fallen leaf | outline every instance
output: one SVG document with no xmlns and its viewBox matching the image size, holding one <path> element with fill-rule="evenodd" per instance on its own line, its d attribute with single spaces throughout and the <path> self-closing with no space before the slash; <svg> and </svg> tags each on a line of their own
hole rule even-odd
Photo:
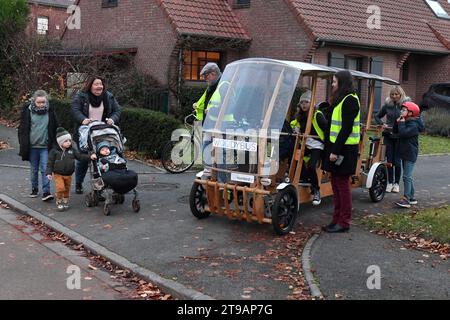
<svg viewBox="0 0 450 320">
<path fill-rule="evenodd" d="M 112 225 L 108 224 L 107 224 L 102 227 L 106 229 L 111 229 L 112 227 Z"/>
</svg>

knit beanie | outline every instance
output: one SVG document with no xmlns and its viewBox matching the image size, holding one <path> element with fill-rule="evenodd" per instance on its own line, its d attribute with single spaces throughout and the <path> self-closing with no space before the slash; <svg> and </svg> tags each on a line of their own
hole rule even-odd
<svg viewBox="0 0 450 320">
<path fill-rule="evenodd" d="M 101 142 L 100 142 L 96 145 L 97 153 L 100 153 L 100 150 L 105 147 L 110 148 L 110 146 L 108 142 L 107 141 L 103 141 Z"/>
<path fill-rule="evenodd" d="M 311 92 L 312 91 L 308 90 L 302 94 L 300 98 L 299 102 L 304 101 L 310 102 L 311 100 Z"/>
<path fill-rule="evenodd" d="M 56 133 L 56 139 L 58 144 L 62 149 L 62 145 L 65 141 L 70 139 L 71 140 L 72 138 L 68 131 L 61 127 L 58 127 Z"/>
</svg>

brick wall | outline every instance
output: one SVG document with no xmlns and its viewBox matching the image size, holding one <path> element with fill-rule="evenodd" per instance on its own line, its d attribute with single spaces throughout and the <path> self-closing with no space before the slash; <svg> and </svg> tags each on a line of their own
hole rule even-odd
<svg viewBox="0 0 450 320">
<path fill-rule="evenodd" d="M 313 58 L 313 62 L 319 64 L 328 65 L 329 53 L 332 52 L 336 52 L 345 55 L 358 56 L 363 58 L 363 72 L 369 72 L 370 60 L 371 57 L 383 57 L 383 76 L 396 80 L 399 80 L 400 70 L 397 65 L 401 55 L 400 54 L 375 50 L 369 50 L 345 47 L 326 46 L 317 49 Z M 361 102 L 363 106 L 367 106 L 368 100 L 368 84 L 367 80 L 362 80 L 362 89 Z M 319 94 L 318 98 L 325 101 L 326 95 L 326 81 L 320 81 L 318 89 Z M 389 93 L 391 85 L 383 84 L 382 87 L 381 101 L 383 102 Z"/>
<path fill-rule="evenodd" d="M 46 6 L 33 3 L 30 3 L 30 16 L 27 28 L 27 34 L 31 36 L 37 34 L 37 21 L 38 17 L 48 17 L 48 32 L 47 36 L 50 38 L 56 39 L 60 37 L 63 31 L 68 15 L 65 8 Z"/>
<path fill-rule="evenodd" d="M 248 33 L 252 40 L 251 46 L 247 53 L 251 57 L 261 57 L 291 60 L 298 60 L 302 61 L 312 45 L 312 41 L 308 39 L 304 29 L 301 27 L 294 14 L 289 8 L 285 1 L 281 0 L 252 0 L 249 8 L 233 9 L 243 27 Z M 235 1 L 229 0 L 230 5 Z"/>
<path fill-rule="evenodd" d="M 435 56 L 420 56 L 417 60 L 417 65 L 420 66 L 417 71 L 417 77 L 416 98 L 419 105 L 422 99 L 422 95 L 426 92 L 431 84 L 435 83 L 446 82 L 450 82 L 450 56 L 437 57 Z"/>
<path fill-rule="evenodd" d="M 107 8 L 101 8 L 101 1 L 81 0 L 79 4 L 81 11 L 81 30 L 66 30 L 63 40 L 68 48 L 82 48 L 89 46 L 100 48 L 118 48 L 137 47 L 138 49 L 135 59 L 136 64 L 140 70 L 153 76 L 162 84 L 167 85 L 168 81 L 168 72 L 170 57 L 176 42 L 175 34 L 170 23 L 163 10 L 157 5 L 156 0 L 120 0 L 117 7 Z"/>
</svg>

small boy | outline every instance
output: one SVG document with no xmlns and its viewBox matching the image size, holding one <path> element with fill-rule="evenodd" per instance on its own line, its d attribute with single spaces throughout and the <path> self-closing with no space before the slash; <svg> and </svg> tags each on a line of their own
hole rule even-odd
<svg viewBox="0 0 450 320">
<path fill-rule="evenodd" d="M 393 132 L 398 134 L 399 139 L 398 148 L 398 154 L 402 164 L 404 188 L 404 195 L 401 200 L 395 203 L 397 205 L 404 208 L 410 208 L 412 205 L 417 204 L 413 181 L 413 171 L 415 163 L 417 159 L 419 148 L 419 141 L 418 137 L 420 132 L 424 130 L 424 125 L 420 117 L 420 109 L 414 102 L 407 101 L 402 104 L 401 115 L 397 120 L 393 128 Z"/>
<path fill-rule="evenodd" d="M 86 154 L 80 153 L 72 143 L 72 137 L 63 127 L 58 127 L 56 133 L 56 138 L 58 146 L 52 149 L 49 154 L 46 173 L 49 180 L 54 179 L 56 191 L 56 204 L 59 211 L 65 210 L 69 208 L 69 197 L 72 175 L 75 169 L 75 159 L 81 161 L 85 161 L 89 160 L 89 156 Z"/>
</svg>

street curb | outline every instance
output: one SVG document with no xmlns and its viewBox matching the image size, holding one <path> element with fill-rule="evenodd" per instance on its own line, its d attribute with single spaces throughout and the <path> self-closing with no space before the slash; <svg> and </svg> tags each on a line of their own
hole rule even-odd
<svg viewBox="0 0 450 320">
<path fill-rule="evenodd" d="M 158 170 L 159 171 L 162 173 L 166 173 L 166 170 L 159 167 L 150 163 L 145 162 L 141 160 L 135 159 L 129 161 L 134 161 L 143 165 L 146 165 Z"/>
<path fill-rule="evenodd" d="M 315 282 L 313 273 L 311 271 L 311 264 L 310 260 L 311 254 L 311 249 L 315 241 L 318 239 L 319 235 L 315 233 L 308 241 L 305 246 L 303 250 L 301 260 L 302 258 L 302 268 L 312 296 L 318 298 L 323 296 L 319 288 Z"/>
<path fill-rule="evenodd" d="M 122 268 L 127 269 L 143 278 L 144 279 L 155 284 L 164 291 L 179 299 L 188 300 L 214 300 L 213 298 L 195 290 L 187 288 L 187 287 L 175 281 L 164 278 L 153 272 L 136 264 L 98 244 L 76 232 L 66 227 L 52 219 L 47 217 L 12 198 L 4 194 L 0 194 L 0 200 L 8 204 L 13 209 L 21 213 L 35 218 L 56 231 L 64 234 L 69 238 L 76 243 L 85 245 L 84 247 L 94 253 L 104 257 L 116 265 Z"/>
</svg>

